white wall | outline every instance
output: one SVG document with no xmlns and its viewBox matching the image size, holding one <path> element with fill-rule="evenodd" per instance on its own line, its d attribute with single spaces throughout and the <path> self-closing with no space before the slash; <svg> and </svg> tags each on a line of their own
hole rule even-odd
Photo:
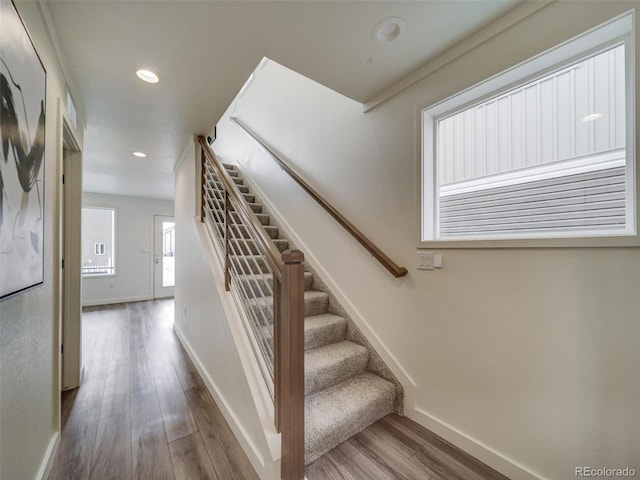
<svg viewBox="0 0 640 480">
<path fill-rule="evenodd" d="M 186 154 L 176 173 L 176 249 L 175 330 L 208 386 L 218 405 L 262 480 L 279 478 L 279 440 L 274 428 L 272 414 L 273 404 L 264 400 L 267 394 L 255 365 L 239 318 L 234 314 L 235 306 L 232 299 L 224 289 L 222 267 L 210 264 L 215 259 L 211 244 L 203 242 L 196 218 L 196 160 L 193 147 Z"/>
<path fill-rule="evenodd" d="M 115 209 L 115 262 L 116 272 L 114 276 L 84 277 L 82 283 L 82 297 L 83 305 L 99 305 L 152 299 L 154 295 L 153 288 L 153 265 L 154 215 L 162 215 L 173 216 L 174 207 L 172 201 L 123 196 L 83 193 L 83 206 L 96 207 L 107 207 Z"/>
<path fill-rule="evenodd" d="M 44 167 L 44 285 L 0 303 L 0 478 L 10 480 L 30 480 L 46 474 L 47 463 L 54 451 L 58 436 L 60 391 L 58 366 L 59 328 L 57 313 L 57 298 L 59 213 L 58 209 L 59 181 L 62 166 L 58 162 L 57 154 L 61 139 L 57 138 L 58 124 L 58 99 L 66 99 L 66 82 L 36 2 L 18 2 L 16 3 L 47 72 L 45 154 Z M 82 127 L 79 123 L 78 138 L 82 143 Z"/>
<path fill-rule="evenodd" d="M 361 105 L 270 62 L 255 72 L 253 82 L 219 122 L 214 148 L 224 162 L 239 163 L 290 226 L 310 261 L 318 264 L 341 295 L 347 298 L 356 322 L 366 322 L 416 385 L 415 405 L 407 405 L 407 414 L 512 478 L 573 479 L 575 466 L 628 466 L 640 471 L 640 417 L 638 413 L 640 354 L 637 344 L 640 334 L 640 251 L 636 248 L 564 249 L 470 249 L 444 250 L 444 268 L 439 271 L 417 271 L 414 267 L 419 235 L 419 110 L 547 49 L 630 8 L 640 7 L 639 2 L 555 2 L 439 69 L 389 101 L 364 114 Z M 243 120 L 287 158 L 297 171 L 396 262 L 411 270 L 405 278 L 395 280 L 354 241 L 226 117 L 231 114 Z"/>
</svg>

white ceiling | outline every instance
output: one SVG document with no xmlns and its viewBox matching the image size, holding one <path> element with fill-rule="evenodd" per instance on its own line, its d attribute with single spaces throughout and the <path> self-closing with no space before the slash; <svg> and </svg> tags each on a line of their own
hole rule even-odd
<svg viewBox="0 0 640 480">
<path fill-rule="evenodd" d="M 204 134 L 210 131 L 264 55 L 355 100 L 364 102 L 416 69 L 435 56 L 515 6 L 520 0 L 374 1 L 136 1 L 76 1 L 47 1 L 68 69 L 86 116 L 84 189 L 91 192 L 173 199 L 173 166 L 194 134 Z M 392 16 L 401 17 L 407 24 L 406 34 L 394 44 L 383 46 L 371 40 L 371 31 L 380 20 Z M 135 69 L 148 67 L 160 75 L 160 83 L 153 85 L 144 84 L 135 77 Z M 134 150 L 145 151 L 149 156 L 142 160 L 131 155 Z"/>
</svg>

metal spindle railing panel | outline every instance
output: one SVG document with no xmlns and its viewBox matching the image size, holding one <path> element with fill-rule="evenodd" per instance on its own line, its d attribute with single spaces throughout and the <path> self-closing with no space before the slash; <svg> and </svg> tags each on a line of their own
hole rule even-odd
<svg viewBox="0 0 640 480">
<path fill-rule="evenodd" d="M 202 148 L 201 181 L 201 222 L 205 224 L 213 241 L 215 251 L 224 269 L 225 289 L 232 293 L 266 385 L 274 401 L 274 419 L 277 430 L 282 436 L 281 479 L 286 480 L 303 480 L 304 473 L 304 272 L 302 251 L 292 250 L 280 253 L 231 178 L 202 137 L 198 140 Z"/>
<path fill-rule="evenodd" d="M 257 246 L 257 240 L 249 228 L 243 225 L 240 217 L 233 206 L 226 200 L 227 194 L 220 178 L 209 161 L 205 161 L 203 178 L 205 182 L 204 193 L 204 221 L 218 246 L 216 250 L 221 263 L 228 265 L 227 285 L 232 292 L 242 314 L 246 330 L 250 337 L 254 353 L 259 358 L 267 386 L 273 398 L 274 394 L 274 334 L 273 311 L 273 273 L 268 263 Z"/>
<path fill-rule="evenodd" d="M 237 299 L 242 305 L 249 329 L 252 333 L 257 347 L 268 370 L 269 386 L 273 390 L 273 361 L 274 357 L 273 346 L 274 333 L 273 328 L 273 299 L 272 282 L 273 274 L 263 256 L 254 252 L 252 247 L 254 240 L 249 233 L 235 224 L 230 230 L 230 276 L 232 287 Z"/>
<path fill-rule="evenodd" d="M 203 162 L 203 180 L 205 183 L 203 187 L 203 209 L 204 221 L 208 228 L 212 237 L 224 252 L 224 229 L 225 207 L 224 203 L 225 193 L 221 183 L 217 175 L 209 162 Z M 225 260 L 219 255 L 221 261 Z M 215 250 L 220 253 L 218 249 Z"/>
</svg>

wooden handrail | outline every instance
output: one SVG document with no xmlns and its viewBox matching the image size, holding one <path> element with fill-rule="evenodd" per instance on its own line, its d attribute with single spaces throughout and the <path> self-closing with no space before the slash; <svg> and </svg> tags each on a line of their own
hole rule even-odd
<svg viewBox="0 0 640 480">
<path fill-rule="evenodd" d="M 231 277 L 230 258 L 230 241 L 232 224 L 231 207 L 256 243 L 258 250 L 266 260 L 273 275 L 274 358 L 274 419 L 277 431 L 281 433 L 282 452 L 281 465 L 281 480 L 303 480 L 305 467 L 304 434 L 304 254 L 297 250 L 290 250 L 280 253 L 264 227 L 246 201 L 238 187 L 203 137 L 197 137 L 202 150 L 202 194 L 201 221 L 205 222 L 206 177 L 207 159 L 224 187 L 224 225 L 225 289 L 230 290 Z"/>
<path fill-rule="evenodd" d="M 235 123 L 257 142 L 264 150 L 268 152 L 287 174 L 295 181 L 318 203 L 341 225 L 396 278 L 408 274 L 407 268 L 399 266 L 394 262 L 377 246 L 330 204 L 303 179 L 283 160 L 279 154 L 272 149 L 255 133 L 245 124 L 236 117 L 229 117 Z"/>
<path fill-rule="evenodd" d="M 223 183 L 226 191 L 230 198 L 232 203 L 243 222 L 251 231 L 258 242 L 259 248 L 264 254 L 273 272 L 280 280 L 282 276 L 283 265 L 280 253 L 275 245 L 253 211 L 248 206 L 237 186 L 225 169 L 203 136 L 199 136 L 198 139 L 204 153 L 209 159 L 218 176 Z"/>
</svg>

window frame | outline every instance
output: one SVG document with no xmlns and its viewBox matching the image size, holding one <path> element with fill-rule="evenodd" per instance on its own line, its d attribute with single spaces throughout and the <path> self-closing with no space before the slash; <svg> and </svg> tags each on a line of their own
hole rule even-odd
<svg viewBox="0 0 640 480">
<path fill-rule="evenodd" d="M 418 247 L 429 248 L 496 248 L 640 246 L 640 237 L 638 233 L 640 218 L 637 198 L 640 181 L 636 164 L 635 119 L 636 59 L 634 10 L 616 17 L 506 70 L 434 104 L 429 105 L 419 111 L 420 145 L 420 237 Z M 627 211 L 631 208 L 631 215 L 627 217 L 632 223 L 625 234 L 583 236 L 567 233 L 560 236 L 541 236 L 534 238 L 473 239 L 437 238 L 435 234 L 438 203 L 436 197 L 437 168 L 436 149 L 436 125 L 438 120 L 533 81 L 578 61 L 619 44 L 625 44 L 625 81 L 626 93 L 625 131 L 626 167 L 627 193 Z"/>
</svg>

